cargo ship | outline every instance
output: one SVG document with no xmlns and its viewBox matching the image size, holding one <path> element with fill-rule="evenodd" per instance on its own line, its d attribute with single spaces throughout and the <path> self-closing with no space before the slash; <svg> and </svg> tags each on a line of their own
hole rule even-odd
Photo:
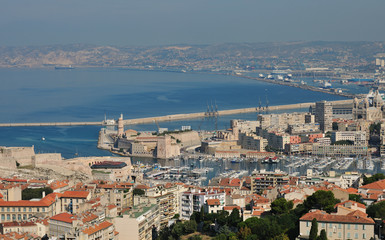
<svg viewBox="0 0 385 240">
<path fill-rule="evenodd" d="M 55 66 L 55 70 L 68 70 L 73 69 L 75 68 L 71 66 L 73 65 L 68 65 L 70 66 Z"/>
</svg>

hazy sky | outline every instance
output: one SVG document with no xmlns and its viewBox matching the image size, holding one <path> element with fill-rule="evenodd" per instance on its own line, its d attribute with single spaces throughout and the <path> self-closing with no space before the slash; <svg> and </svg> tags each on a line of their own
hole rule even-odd
<svg viewBox="0 0 385 240">
<path fill-rule="evenodd" d="M 385 21 L 385 0 L 379 0 L 0 0 L 0 46 L 80 43 L 87 43 L 124 46 L 191 43 L 256 42 L 275 41 L 316 40 L 335 40 L 340 41 L 351 40 L 385 41 L 384 25 Z"/>
</svg>

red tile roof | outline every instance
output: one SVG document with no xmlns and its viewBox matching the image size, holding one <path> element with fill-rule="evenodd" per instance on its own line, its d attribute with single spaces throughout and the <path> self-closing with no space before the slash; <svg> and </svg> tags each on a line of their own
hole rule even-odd
<svg viewBox="0 0 385 240">
<path fill-rule="evenodd" d="M 385 188 L 385 178 L 384 180 L 380 180 L 369 184 L 364 185 L 359 188 L 363 189 L 369 189 L 384 190 Z"/>
<path fill-rule="evenodd" d="M 327 213 L 323 211 L 318 210 L 316 211 L 307 213 L 302 218 L 301 216 L 300 221 L 311 221 L 315 218 L 316 218 L 318 222 L 326 222 L 347 223 L 355 223 L 370 224 L 374 224 L 374 223 L 373 219 L 361 216 L 359 215 L 361 214 L 354 213 L 357 215 L 349 215 L 351 214 L 345 215 L 335 215 L 327 214 Z"/>
<path fill-rule="evenodd" d="M 50 218 L 52 220 L 60 221 L 62 222 L 71 223 L 75 220 L 76 220 L 75 216 L 71 214 L 67 213 L 62 213 L 58 214 Z"/>
<path fill-rule="evenodd" d="M 61 196 L 61 198 L 87 198 L 90 193 L 91 192 L 85 191 L 65 191 Z"/>
<path fill-rule="evenodd" d="M 335 207 L 339 206 L 343 206 L 348 207 L 346 206 L 350 204 L 355 205 L 360 208 L 366 209 L 366 206 L 364 204 L 356 202 L 351 200 L 349 200 L 339 203 L 336 204 Z"/>
<path fill-rule="evenodd" d="M 4 227 L 20 227 L 33 226 L 37 225 L 33 222 L 18 222 L 15 221 L 11 222 L 4 222 L 0 224 Z"/>
<path fill-rule="evenodd" d="M 228 211 L 232 210 L 236 208 L 239 210 L 242 208 L 239 206 L 225 206 L 224 205 L 223 210 Z"/>
<path fill-rule="evenodd" d="M 113 225 L 112 223 L 105 221 L 101 223 L 92 227 L 92 226 L 83 230 L 83 234 L 84 233 L 88 235 L 91 235 L 109 227 Z"/>
<path fill-rule="evenodd" d="M 53 204 L 56 200 L 56 195 L 54 194 L 50 194 L 48 195 L 39 201 L 20 200 L 18 201 L 0 201 L 0 207 L 47 207 Z"/>
<path fill-rule="evenodd" d="M 219 199 L 207 199 L 206 201 L 209 206 L 218 205 L 220 205 L 220 203 Z"/>
</svg>

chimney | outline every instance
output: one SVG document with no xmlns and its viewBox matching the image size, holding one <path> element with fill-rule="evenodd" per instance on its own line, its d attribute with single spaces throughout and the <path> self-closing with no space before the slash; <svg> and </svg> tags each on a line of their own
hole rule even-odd
<svg viewBox="0 0 385 240">
<path fill-rule="evenodd" d="M 43 199 L 46 195 L 45 191 L 43 191 L 42 193 L 42 197 Z"/>
</svg>

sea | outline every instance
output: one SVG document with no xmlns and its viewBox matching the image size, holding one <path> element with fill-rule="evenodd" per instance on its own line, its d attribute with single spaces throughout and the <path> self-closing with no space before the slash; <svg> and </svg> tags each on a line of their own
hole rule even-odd
<svg viewBox="0 0 385 240">
<path fill-rule="evenodd" d="M 253 80 L 235 76 L 206 73 L 190 73 L 155 71 L 147 71 L 95 68 L 75 69 L 68 70 L 42 69 L 0 69 L 0 111 L 0 123 L 43 122 L 93 121 L 101 121 L 105 118 L 110 119 L 117 119 L 122 113 L 125 119 L 166 115 L 171 114 L 201 112 L 205 112 L 208 107 L 215 106 L 220 110 L 255 107 L 261 102 L 262 106 L 310 102 L 322 100 L 340 100 L 345 98 L 339 96 Z M 73 126 L 69 127 L 8 127 L 0 128 L 0 146 L 34 146 L 36 153 L 61 153 L 64 158 L 95 156 L 111 156 L 110 152 L 96 149 L 99 130 L 102 126 Z M 190 126 L 194 130 L 204 130 L 225 129 L 229 127 L 230 119 L 239 119 L 254 120 L 258 117 L 256 113 L 221 116 L 216 120 L 212 119 L 193 119 L 181 121 L 165 122 L 159 122 L 159 127 L 166 128 L 170 130 L 179 129 L 183 126 Z M 155 124 L 128 125 L 125 129 L 134 129 L 138 131 L 154 131 L 158 128 Z M 298 109 L 295 111 L 306 111 L 309 109 Z"/>
</svg>

